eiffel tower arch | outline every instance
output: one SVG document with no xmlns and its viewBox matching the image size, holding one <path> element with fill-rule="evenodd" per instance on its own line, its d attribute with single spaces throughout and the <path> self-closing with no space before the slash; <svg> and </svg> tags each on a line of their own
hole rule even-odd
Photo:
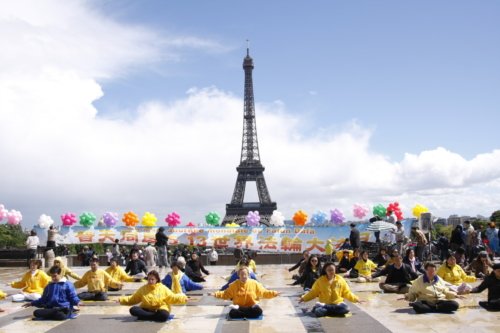
<svg viewBox="0 0 500 333">
<path fill-rule="evenodd" d="M 243 129 L 242 145 L 240 163 L 236 169 L 238 173 L 236 183 L 230 203 L 226 205 L 226 213 L 222 223 L 223 225 L 233 222 L 241 225 L 246 223 L 245 218 L 249 211 L 258 211 L 261 218 L 260 223 L 268 226 L 271 215 L 277 208 L 277 204 L 271 200 L 264 176 L 265 167 L 261 164 L 258 144 L 255 113 L 252 72 L 254 67 L 253 60 L 249 55 L 249 48 L 247 48 L 247 53 L 243 63 L 243 68 L 245 73 L 244 94 L 244 106 Z M 248 182 L 255 182 L 256 185 L 259 202 L 244 202 L 246 186 Z"/>
</svg>

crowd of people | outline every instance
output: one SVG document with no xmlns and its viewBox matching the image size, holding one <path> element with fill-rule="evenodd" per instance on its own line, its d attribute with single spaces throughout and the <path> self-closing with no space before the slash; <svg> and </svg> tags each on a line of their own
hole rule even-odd
<svg viewBox="0 0 500 333">
<path fill-rule="evenodd" d="M 382 249 L 371 260 L 367 251 L 363 250 L 354 226 L 349 240 L 339 250 L 319 255 L 304 251 L 303 256 L 289 271 L 298 270 L 291 285 L 300 285 L 305 292 L 298 299 L 299 303 L 319 299 L 310 312 L 316 316 L 345 316 L 350 310 L 344 299 L 354 303 L 363 301 L 351 291 L 350 283 L 365 283 L 378 282 L 381 292 L 401 294 L 417 314 L 432 312 L 451 313 L 459 308 L 458 298 L 465 298 L 470 293 L 479 293 L 488 289 L 487 300 L 479 302 L 480 306 L 489 311 L 500 311 L 500 263 L 493 264 L 488 252 L 475 250 L 473 239 L 479 235 L 471 231 L 469 222 L 462 228 L 454 229 L 465 233 L 465 241 L 457 245 L 455 237 L 450 240 L 450 247 L 453 251 L 446 253 L 442 263 L 422 262 L 417 254 L 418 248 L 410 248 L 403 254 L 398 246 L 390 250 Z M 30 259 L 28 271 L 17 281 L 9 285 L 22 291 L 11 296 L 13 302 L 25 302 L 24 307 L 35 306 L 34 319 L 64 320 L 75 317 L 80 309 L 81 301 L 105 301 L 109 299 L 108 292 L 121 290 L 125 283 L 141 283 L 132 295 L 120 297 L 116 302 L 130 306 L 130 314 L 138 319 L 164 322 L 172 318 L 171 305 L 189 302 L 188 291 L 202 290 L 205 277 L 210 274 L 201 261 L 199 251 L 189 252 L 184 248 L 170 258 L 170 265 L 167 256 L 167 249 L 162 250 L 149 244 L 144 250 L 134 246 L 129 254 L 124 269 L 120 264 L 122 252 L 117 241 L 111 250 L 113 255 L 109 257 L 109 267 L 104 270 L 99 267 L 99 259 L 94 255 L 89 258 L 90 269 L 80 276 L 67 267 L 63 258 L 55 257 L 53 266 L 46 272 L 42 270 L 40 260 Z M 232 301 L 228 315 L 229 319 L 260 318 L 264 311 L 259 304 L 260 299 L 280 296 L 279 292 L 267 289 L 258 281 L 257 266 L 253 256 L 235 255 L 237 259 L 235 268 L 219 291 L 208 294 L 218 298 Z M 168 264 L 171 270 L 162 278 L 159 271 Z M 211 265 L 216 264 L 214 256 L 208 253 Z M 472 288 L 472 284 L 478 279 L 483 281 Z M 164 238 L 159 236 L 160 248 Z M 8 296 L 0 291 L 0 298 Z M 87 288 L 77 294 L 77 289 Z"/>
</svg>

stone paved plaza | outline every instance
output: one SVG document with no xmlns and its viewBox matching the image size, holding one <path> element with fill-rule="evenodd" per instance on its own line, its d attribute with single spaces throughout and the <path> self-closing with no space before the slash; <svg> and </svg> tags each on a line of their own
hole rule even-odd
<svg viewBox="0 0 500 333">
<path fill-rule="evenodd" d="M 224 314 L 228 312 L 228 302 L 216 299 L 207 295 L 208 292 L 216 290 L 225 283 L 223 277 L 228 275 L 233 267 L 227 266 L 207 266 L 210 272 L 204 290 L 192 292 L 189 303 L 184 306 L 172 306 L 174 319 L 166 323 L 140 322 L 134 320 L 128 313 L 129 307 L 118 305 L 115 301 L 119 295 L 131 294 L 141 283 L 127 283 L 124 290 L 117 293 L 110 293 L 110 302 L 86 302 L 82 307 L 78 318 L 64 322 L 46 321 L 33 321 L 31 315 L 34 308 L 22 309 L 20 303 L 13 303 L 8 299 L 1 302 L 0 306 L 7 311 L 0 314 L 0 332 L 27 332 L 94 332 L 118 333 L 133 332 L 270 332 L 368 332 L 372 333 L 381 332 L 499 332 L 500 313 L 488 312 L 477 306 L 477 301 L 486 299 L 486 291 L 481 294 L 473 294 L 460 301 L 461 307 L 454 315 L 434 314 L 416 315 L 406 302 L 397 300 L 401 295 L 380 293 L 376 283 L 362 284 L 350 282 L 351 288 L 365 303 L 351 306 L 352 315 L 345 318 L 313 318 L 307 312 L 315 303 L 298 304 L 298 300 L 302 288 L 290 286 L 292 275 L 285 265 L 258 265 L 258 278 L 267 288 L 281 291 L 283 296 L 260 302 L 265 314 L 263 320 L 243 321 L 227 321 Z M 26 269 L 20 268 L 0 268 L 0 279 L 2 290 L 9 294 L 16 291 L 5 284 L 19 278 Z M 81 275 L 87 270 L 83 267 L 74 267 L 74 271 Z"/>
</svg>

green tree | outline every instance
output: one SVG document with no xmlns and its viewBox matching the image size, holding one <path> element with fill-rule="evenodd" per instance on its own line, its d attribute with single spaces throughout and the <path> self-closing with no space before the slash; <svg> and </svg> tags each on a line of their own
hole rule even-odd
<svg viewBox="0 0 500 333">
<path fill-rule="evenodd" d="M 13 225 L 5 224 L 0 226 L 0 248 L 11 247 L 25 247 L 25 243 L 27 238 L 26 234 L 23 231 L 21 225 Z"/>
<path fill-rule="evenodd" d="M 498 210 L 493 212 L 490 218 L 490 221 L 497 223 L 500 223 L 500 210 Z"/>
</svg>

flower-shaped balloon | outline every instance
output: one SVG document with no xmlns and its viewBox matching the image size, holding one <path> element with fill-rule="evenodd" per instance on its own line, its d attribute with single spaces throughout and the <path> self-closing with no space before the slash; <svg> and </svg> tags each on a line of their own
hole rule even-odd
<svg viewBox="0 0 500 333">
<path fill-rule="evenodd" d="M 22 219 L 22 215 L 19 211 L 15 210 L 10 210 L 7 214 L 7 223 L 11 225 L 19 225 Z"/>
<path fill-rule="evenodd" d="M 220 217 L 216 212 L 209 212 L 205 217 L 206 223 L 210 225 L 215 226 L 219 225 Z"/>
<path fill-rule="evenodd" d="M 103 214 L 102 219 L 103 223 L 108 227 L 112 227 L 115 226 L 118 221 L 119 218 L 117 213 L 111 212 L 107 212 Z"/>
<path fill-rule="evenodd" d="M 167 222 L 169 227 L 175 227 L 181 224 L 180 216 L 178 213 L 174 212 L 171 213 L 166 216 L 165 221 L 166 222 Z"/>
<path fill-rule="evenodd" d="M 3 204 L 0 204 L 0 221 L 1 221 L 5 218 L 7 218 L 8 210 L 6 209 L 5 208 Z"/>
<path fill-rule="evenodd" d="M 301 210 L 298 210 L 294 215 L 292 219 L 298 227 L 299 226 L 303 226 L 306 224 L 308 217 L 307 213 Z"/>
<path fill-rule="evenodd" d="M 312 215 L 311 222 L 315 225 L 324 225 L 327 220 L 327 216 L 328 217 L 326 213 L 322 211 L 318 211 Z"/>
<path fill-rule="evenodd" d="M 146 212 L 143 216 L 141 220 L 143 226 L 150 227 L 156 226 L 157 218 L 153 213 L 148 212 Z"/>
<path fill-rule="evenodd" d="M 249 211 L 246 217 L 245 218 L 247 225 L 248 226 L 259 226 L 260 224 L 260 216 L 258 211 Z"/>
<path fill-rule="evenodd" d="M 359 219 L 363 219 L 367 214 L 368 213 L 368 209 L 363 206 L 358 204 L 354 204 L 353 207 L 353 216 Z"/>
<path fill-rule="evenodd" d="M 412 211 L 413 215 L 418 219 L 419 219 L 421 214 L 429 211 L 427 207 L 426 207 L 422 205 L 418 204 L 416 205 L 415 205 Z"/>
<path fill-rule="evenodd" d="M 196 227 L 196 225 L 192 222 L 190 222 L 185 226 L 190 227 Z"/>
<path fill-rule="evenodd" d="M 133 227 L 134 227 L 138 224 L 139 220 L 139 219 L 138 215 L 131 211 L 128 212 L 123 215 L 123 216 L 122 220 L 126 226 Z"/>
<path fill-rule="evenodd" d="M 62 215 L 61 214 L 61 219 L 63 226 L 67 226 L 67 227 L 71 226 L 77 222 L 76 214 L 74 213 L 66 213 Z"/>
<path fill-rule="evenodd" d="M 379 204 L 373 207 L 373 214 L 374 216 L 378 216 L 382 218 L 382 217 L 386 216 L 386 208 L 381 204 Z"/>
<path fill-rule="evenodd" d="M 96 220 L 96 216 L 93 213 L 89 212 L 83 212 L 79 217 L 79 223 L 83 226 L 88 227 L 92 226 L 95 220 Z"/>
<path fill-rule="evenodd" d="M 43 214 L 39 217 L 38 222 L 38 224 L 40 228 L 46 229 L 53 225 L 54 223 L 53 219 L 49 216 L 45 214 Z"/>
<path fill-rule="evenodd" d="M 282 213 L 276 210 L 274 210 L 270 218 L 270 224 L 277 227 L 284 226 L 284 222 L 285 218 Z"/>
<path fill-rule="evenodd" d="M 335 224 L 340 224 L 344 222 L 345 218 L 343 214 L 340 210 L 335 208 L 336 209 L 334 209 L 330 211 L 331 215 L 331 221 Z"/>
<path fill-rule="evenodd" d="M 388 217 L 391 213 L 392 212 L 394 213 L 398 221 L 402 220 L 403 218 L 403 214 L 400 207 L 398 202 L 394 202 L 389 204 L 386 210 L 386 214 Z"/>
<path fill-rule="evenodd" d="M 225 227 L 230 228 L 239 228 L 240 226 L 240 225 L 234 222 L 228 224 L 226 224 Z"/>
</svg>

